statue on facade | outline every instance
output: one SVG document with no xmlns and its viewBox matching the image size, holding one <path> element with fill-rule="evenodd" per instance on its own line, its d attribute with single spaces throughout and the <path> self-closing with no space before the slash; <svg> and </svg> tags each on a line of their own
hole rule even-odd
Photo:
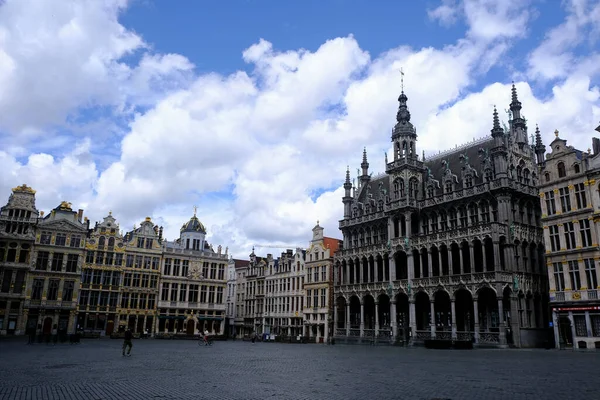
<svg viewBox="0 0 600 400">
<path fill-rule="evenodd" d="M 220 245 L 218 245 L 218 249 L 217 252 L 220 256 L 222 250 L 222 246 Z"/>
</svg>

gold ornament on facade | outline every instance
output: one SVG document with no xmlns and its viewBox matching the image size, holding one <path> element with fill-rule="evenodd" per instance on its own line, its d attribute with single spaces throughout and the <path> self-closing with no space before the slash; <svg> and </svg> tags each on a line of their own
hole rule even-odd
<svg viewBox="0 0 600 400">
<path fill-rule="evenodd" d="M 34 194 L 37 192 L 25 184 L 20 185 L 22 186 L 18 186 L 14 188 L 12 188 L 12 192 L 15 193 L 25 193 Z"/>
<path fill-rule="evenodd" d="M 580 292 L 573 292 L 572 295 L 572 299 L 575 300 L 579 300 L 581 299 L 581 295 Z"/>
</svg>

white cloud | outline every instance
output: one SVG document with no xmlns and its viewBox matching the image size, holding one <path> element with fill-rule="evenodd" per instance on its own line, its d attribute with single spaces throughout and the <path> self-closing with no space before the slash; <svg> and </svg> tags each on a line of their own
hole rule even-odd
<svg viewBox="0 0 600 400">
<path fill-rule="evenodd" d="M 592 48 L 596 48 L 593 44 L 597 38 L 596 34 L 600 28 L 600 1 L 576 0 L 565 1 L 566 16 L 564 22 L 549 31 L 542 42 L 528 57 L 528 70 L 527 74 L 530 79 L 551 80 L 566 78 L 568 75 L 579 74 L 590 76 L 600 73 L 600 52 L 584 50 L 578 53 L 576 49 L 582 44 L 592 39 Z"/>
<path fill-rule="evenodd" d="M 156 95 L 153 91 L 175 86 L 192 67 L 185 57 L 178 55 L 147 55 L 148 46 L 140 36 L 122 26 L 118 21 L 119 14 L 125 7 L 127 2 L 123 0 L 91 1 L 62 1 L 40 0 L 33 3 L 15 0 L 7 0 L 0 8 L 0 116 L 0 130 L 13 135 L 27 135 L 34 138 L 53 125 L 62 125 L 69 114 L 76 113 L 79 108 L 101 105 L 123 110 L 132 102 L 145 104 Z M 139 64 L 131 67 L 120 59 L 140 52 L 144 54 Z"/>
<path fill-rule="evenodd" d="M 104 169 L 89 149 L 95 142 L 81 141 L 75 146 L 70 138 L 52 136 L 47 146 L 66 148 L 61 156 L 28 153 L 26 147 L 12 144 L 9 150 L 0 151 L 0 169 L 10 171 L 9 178 L 0 185 L 0 193 L 9 194 L 9 188 L 25 182 L 37 189 L 40 208 L 49 209 L 65 199 L 87 210 L 92 220 L 98 220 L 111 209 L 124 230 L 148 216 L 165 228 L 165 237 L 175 239 L 181 225 L 191 216 L 193 203 L 199 205 L 198 216 L 206 224 L 212 243 L 226 245 L 236 257 L 247 257 L 253 244 L 271 243 L 307 246 L 316 219 L 326 228 L 325 235 L 339 237 L 338 222 L 343 212 L 341 187 L 349 163 L 353 176 L 361 160 L 363 146 L 367 146 L 371 172 L 383 172 L 385 151 L 389 150 L 400 88 L 400 66 L 406 71 L 405 82 L 413 124 L 417 127 L 419 151 L 431 153 L 489 134 L 494 103 L 502 115 L 510 100 L 509 84 L 482 85 L 487 70 L 524 34 L 531 15 L 528 1 L 510 9 L 507 2 L 467 1 L 459 3 L 445 1 L 442 5 L 455 8 L 470 27 L 464 38 L 447 47 L 414 49 L 403 45 L 372 58 L 352 36 L 330 40 L 313 52 L 306 50 L 277 51 L 268 40 L 260 40 L 241 54 L 253 72 L 238 72 L 225 76 L 216 73 L 193 77 L 187 74 L 190 65 L 186 58 L 175 54 L 144 54 L 133 68 L 119 62 L 120 54 L 148 48 L 141 38 L 118 24 L 119 2 L 110 9 L 89 7 L 91 22 L 100 15 L 112 22 L 105 26 L 105 35 L 117 38 L 111 47 L 104 36 L 88 42 L 87 54 L 106 54 L 105 63 L 93 63 L 93 78 L 77 76 L 86 83 L 66 91 L 57 109 L 47 108 L 41 99 L 42 115 L 31 121 L 23 112 L 10 123 L 10 134 L 18 133 L 30 125 L 35 132 L 64 118 L 67 113 L 92 101 L 107 106 L 123 105 L 123 96 L 133 104 L 155 104 L 146 111 L 131 118 L 127 135 L 120 141 L 119 158 Z M 598 84 L 585 73 L 595 68 L 590 57 L 576 75 L 555 84 L 551 96 L 538 98 L 526 82 L 517 82 L 518 93 L 531 131 L 537 121 L 548 142 L 552 131 L 558 128 L 572 144 L 585 148 L 600 113 Z M 78 30 L 63 21 L 59 27 L 69 26 L 66 38 L 91 37 L 86 24 L 76 24 Z M 62 71 L 64 60 L 33 55 L 46 63 L 46 68 Z M 12 69 L 10 62 L 0 52 L 0 72 Z M 94 87 L 108 77 L 112 82 L 105 88 Z M 16 81 L 14 90 L 24 91 L 25 81 Z M 80 74 L 81 63 L 65 72 Z M 0 43 L 10 31 L 0 28 Z M 29 12 L 19 14 L 23 19 L 31 18 Z M 440 12 L 430 18 L 446 18 Z M 0 73 L 0 81 L 8 75 Z"/>
</svg>

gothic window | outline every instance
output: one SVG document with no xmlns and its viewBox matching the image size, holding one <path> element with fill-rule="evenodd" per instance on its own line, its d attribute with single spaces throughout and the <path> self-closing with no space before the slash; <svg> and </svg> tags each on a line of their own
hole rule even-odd
<svg viewBox="0 0 600 400">
<path fill-rule="evenodd" d="M 487 168 L 489 169 L 486 169 L 484 175 L 485 173 L 485 178 L 486 182 L 490 182 L 493 178 L 493 174 L 491 169 Z"/>
<path fill-rule="evenodd" d="M 524 182 L 523 181 L 523 172 L 521 166 L 517 166 L 516 170 L 517 174 L 517 181 L 520 183 Z"/>
<path fill-rule="evenodd" d="M 487 201 L 482 201 L 480 205 L 481 217 L 481 221 L 484 223 L 488 223 L 490 222 L 489 205 Z"/>
<path fill-rule="evenodd" d="M 428 198 L 432 198 L 434 195 L 434 189 L 432 185 L 431 185 L 429 186 L 428 186 L 427 190 L 427 194 Z"/>
<path fill-rule="evenodd" d="M 370 212 L 370 207 L 367 203 L 365 206 L 365 214 L 369 214 Z"/>
<path fill-rule="evenodd" d="M 465 226 L 466 228 L 468 220 L 467 217 L 467 211 L 464 205 L 459 208 L 459 210 L 460 226 L 464 228 Z"/>
<path fill-rule="evenodd" d="M 394 189 L 394 193 L 393 191 L 394 197 L 395 199 L 399 198 L 399 180 L 395 180 L 394 183 L 393 187 Z"/>
<path fill-rule="evenodd" d="M 456 209 L 453 208 L 449 211 L 450 229 L 455 229 L 458 227 L 457 218 L 457 213 Z"/>
<path fill-rule="evenodd" d="M 444 231 L 448 229 L 448 226 L 447 215 L 445 211 L 442 211 L 440 214 L 441 230 Z"/>
<path fill-rule="evenodd" d="M 435 233 L 438 231 L 438 218 L 437 214 L 434 213 L 431 218 L 431 230 L 434 234 Z"/>
<path fill-rule="evenodd" d="M 523 182 L 525 185 L 529 185 L 530 183 L 530 173 L 528 169 L 527 168 L 523 170 Z"/>
<path fill-rule="evenodd" d="M 464 185 L 465 183 L 465 188 L 471 188 L 473 185 L 473 178 L 471 174 L 465 176 Z"/>
<path fill-rule="evenodd" d="M 409 198 L 416 198 L 418 194 L 418 182 L 415 178 L 411 178 L 409 182 Z"/>
<path fill-rule="evenodd" d="M 559 178 L 565 177 L 566 176 L 566 172 L 565 165 L 563 162 L 559 162 L 557 165 L 557 169 Z"/>
<path fill-rule="evenodd" d="M 108 248 L 110 249 L 114 248 L 114 244 L 115 240 L 114 237 L 110 237 L 108 240 Z"/>
<path fill-rule="evenodd" d="M 445 193 L 451 193 L 452 191 L 452 182 L 451 180 L 447 180 L 445 184 Z"/>
<path fill-rule="evenodd" d="M 429 234 L 429 218 L 425 215 L 424 217 L 423 215 L 422 226 L 422 233 L 425 234 Z"/>
<path fill-rule="evenodd" d="M 105 244 L 105 238 L 106 237 L 102 236 L 99 238 L 98 245 L 101 248 L 103 248 Z"/>
<path fill-rule="evenodd" d="M 478 223 L 479 222 L 479 218 L 478 211 L 476 204 L 472 203 L 470 203 L 468 209 L 469 207 L 470 223 L 474 225 Z"/>
</svg>

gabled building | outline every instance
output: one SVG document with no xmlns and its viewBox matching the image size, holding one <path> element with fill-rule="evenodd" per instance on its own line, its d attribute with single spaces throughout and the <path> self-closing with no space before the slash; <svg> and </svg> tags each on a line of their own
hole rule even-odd
<svg viewBox="0 0 600 400">
<path fill-rule="evenodd" d="M 303 336 L 307 336 L 318 343 L 328 342 L 329 337 L 333 336 L 333 298 L 334 290 L 333 283 L 334 255 L 341 246 L 341 240 L 323 236 L 324 229 L 318 223 L 312 230 L 313 236 L 306 254 L 304 287 L 305 297 L 303 314 L 305 327 Z"/>
<path fill-rule="evenodd" d="M 399 107 L 391 136 L 393 152 L 384 174 L 371 177 L 365 149 L 356 186 L 352 183 L 347 170 L 343 196 L 344 217 L 339 223 L 343 236 L 343 249 L 336 254 L 336 338 L 342 341 L 420 343 L 430 339 L 469 342 L 476 345 L 528 347 L 539 345 L 548 338 L 548 284 L 537 187 L 538 179 L 534 145 L 528 144 L 527 123 L 521 112 L 522 107 L 513 84 L 508 125 L 502 128 L 496 109 L 493 113 L 491 135 L 424 159 L 417 150 L 417 131 L 411 122 L 406 93 L 399 95 Z"/>
<path fill-rule="evenodd" d="M 37 321 L 37 325 L 41 328 L 41 333 L 45 335 L 51 334 L 53 327 L 57 329 L 59 335 L 63 336 L 74 332 L 76 327 L 77 306 L 86 238 L 89 227 L 89 221 L 83 218 L 83 210 L 74 211 L 71 207 L 71 203 L 64 201 L 47 215 L 39 219 L 33 255 L 34 263 L 30 271 L 27 283 L 27 298 L 23 312 L 28 315 L 29 321 Z"/>
<path fill-rule="evenodd" d="M 153 223 L 149 216 L 142 223 L 124 236 L 125 252 L 125 265 L 123 269 L 123 278 L 121 290 L 120 304 L 117 311 L 119 318 L 118 330 L 122 333 L 128 326 L 135 334 L 141 334 L 146 332 L 150 335 L 154 334 L 158 328 L 157 311 L 157 302 L 159 291 L 160 270 L 163 248 L 162 229 Z"/>
<path fill-rule="evenodd" d="M 35 312 L 29 317 L 29 309 L 24 307 L 26 296 L 26 282 L 32 262 L 32 255 L 35 238 L 35 228 L 39 214 L 35 204 L 35 190 L 24 184 L 13 189 L 7 204 L 0 209 L 0 335 L 14 335 L 25 334 L 28 330 L 36 331 L 39 318 Z M 30 292 L 27 297 L 31 296 Z"/>
<path fill-rule="evenodd" d="M 157 333 L 194 335 L 207 330 L 212 334 L 221 335 L 225 334 L 226 304 L 225 292 L 227 285 L 227 278 L 226 273 L 229 260 L 227 247 L 223 252 L 221 245 L 215 250 L 206 240 L 207 230 L 194 213 L 190 220 L 183 225 L 180 230 L 180 237 L 172 242 L 164 241 L 163 246 L 163 256 L 161 274 Z"/>
<path fill-rule="evenodd" d="M 265 313 L 265 278 L 269 268 L 273 268 L 275 261 L 270 253 L 265 257 L 260 257 L 255 255 L 253 247 L 244 278 L 246 286 L 241 288 L 244 295 L 243 306 L 243 317 L 244 321 L 242 335 L 269 333 L 265 331 L 264 311 Z"/>
<path fill-rule="evenodd" d="M 272 261 L 265 272 L 265 295 L 263 321 L 263 333 L 289 337 L 296 337 L 303 334 L 303 313 L 305 292 L 303 287 L 305 276 L 305 250 L 296 247 L 295 253 L 292 249 L 287 249 L 279 258 Z"/>
<path fill-rule="evenodd" d="M 243 335 L 248 329 L 244 329 L 245 306 L 246 292 L 246 276 L 250 262 L 247 260 L 232 259 L 233 261 L 235 272 L 235 284 L 233 292 L 234 299 L 233 300 L 234 311 L 233 316 L 233 331 L 231 334 L 236 336 Z"/>
<path fill-rule="evenodd" d="M 567 140 L 560 138 L 557 130 L 554 139 L 550 144 L 550 152 L 544 156 L 545 149 L 538 131 L 536 148 L 541 178 L 539 186 L 546 251 L 546 258 L 550 288 L 550 303 L 556 347 L 565 347 L 595 349 L 600 348 L 600 288 L 598 280 L 600 257 L 600 251 L 598 246 L 600 234 L 600 139 L 593 137 L 593 154 L 590 149 L 586 152 L 567 145 Z"/>
<path fill-rule="evenodd" d="M 103 335 L 111 335 L 118 327 L 119 318 L 118 309 L 121 293 L 121 283 L 123 279 L 123 269 L 125 257 L 125 244 L 119 226 L 111 212 L 101 222 L 96 224 L 93 229 L 88 232 L 85 259 L 82 270 L 82 277 L 78 308 L 78 326 L 86 332 L 93 332 Z"/>
</svg>

